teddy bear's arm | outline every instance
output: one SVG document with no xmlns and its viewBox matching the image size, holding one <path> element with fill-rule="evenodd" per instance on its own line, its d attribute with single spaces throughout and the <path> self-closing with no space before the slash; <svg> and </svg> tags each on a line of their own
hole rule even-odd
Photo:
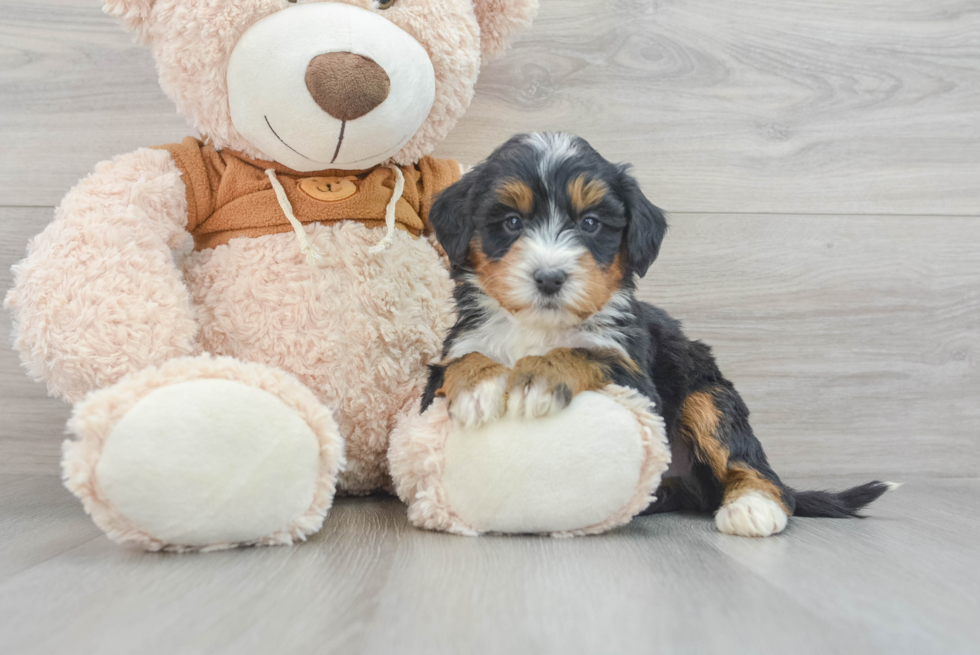
<svg viewBox="0 0 980 655">
<path fill-rule="evenodd" d="M 194 351 L 196 324 L 192 317 L 189 293 L 176 266 L 173 251 L 187 245 L 187 199 L 179 171 L 168 151 L 141 149 L 98 165 L 95 172 L 73 187 L 56 210 L 54 221 L 29 244 L 27 257 L 13 267 L 15 282 L 5 301 L 14 316 L 14 342 L 31 377 L 47 382 L 49 393 L 73 402 L 91 390 L 113 383 L 127 373 Z"/>
</svg>

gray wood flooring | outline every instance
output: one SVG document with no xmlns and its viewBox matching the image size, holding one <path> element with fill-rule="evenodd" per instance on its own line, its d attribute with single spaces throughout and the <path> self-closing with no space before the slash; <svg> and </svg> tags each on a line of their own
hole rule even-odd
<svg viewBox="0 0 980 655">
<path fill-rule="evenodd" d="M 977 548 L 980 483 L 975 480 L 916 480 L 880 500 L 865 520 L 797 519 L 784 534 L 762 541 L 717 534 L 709 517 L 674 515 L 644 517 L 611 534 L 578 539 L 511 537 L 470 538 L 419 531 L 407 525 L 403 506 L 391 498 L 341 499 L 322 530 L 302 547 L 240 550 L 206 555 L 154 555 L 115 547 L 91 526 L 73 499 L 49 476 L 1 475 L 0 486 L 0 652 L 23 655 L 165 653 L 346 653 L 351 655 L 397 653 L 742 653 L 778 655 L 976 653 L 980 642 L 980 556 Z"/>
<path fill-rule="evenodd" d="M 909 481 L 874 505 L 865 521 L 794 520 L 785 534 L 764 541 L 724 537 L 703 517 L 677 515 L 642 518 L 613 533 L 588 539 L 464 538 L 421 532 L 407 526 L 402 506 L 387 498 L 341 499 L 321 532 L 304 546 L 189 556 L 143 554 L 109 544 L 58 481 L 60 441 L 69 409 L 25 377 L 12 350 L 0 348 L 0 653 L 493 653 L 980 653 L 980 518 L 980 3 L 976 0 L 543 0 L 539 20 L 504 58 L 485 67 L 473 106 L 437 153 L 472 164 L 517 130 L 560 129 L 582 134 L 611 159 L 631 162 L 649 196 L 671 213 L 672 231 L 640 294 L 683 319 L 690 335 L 707 340 L 753 410 L 754 424 L 776 469 L 796 486 L 841 486 L 875 477 Z M 100 11 L 100 0 L 0 0 L 0 294 L 10 285 L 9 268 L 70 186 L 101 160 L 142 146 L 176 141 L 190 132 L 157 85 L 152 59 Z M 9 320 L 1 319 L 0 344 L 9 341 Z"/>
</svg>

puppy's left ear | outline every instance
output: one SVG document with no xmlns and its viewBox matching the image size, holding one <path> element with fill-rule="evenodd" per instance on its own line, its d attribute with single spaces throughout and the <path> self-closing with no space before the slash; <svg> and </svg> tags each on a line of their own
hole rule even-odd
<svg viewBox="0 0 980 655">
<path fill-rule="evenodd" d="M 469 252 L 469 247 L 475 228 L 473 223 L 472 198 L 475 177 L 479 168 L 468 172 L 458 181 L 439 193 L 429 213 L 429 221 L 435 231 L 436 237 L 454 268 L 465 263 Z"/>
<path fill-rule="evenodd" d="M 650 266 L 657 257 L 668 226 L 664 213 L 646 198 L 635 179 L 624 170 L 620 173 L 620 184 L 622 199 L 625 205 L 628 219 L 625 235 L 625 253 L 631 268 L 641 277 L 645 275 Z"/>
</svg>

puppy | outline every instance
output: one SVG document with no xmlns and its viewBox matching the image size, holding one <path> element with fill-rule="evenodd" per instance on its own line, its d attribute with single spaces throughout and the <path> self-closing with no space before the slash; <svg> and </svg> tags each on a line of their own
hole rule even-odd
<svg viewBox="0 0 980 655">
<path fill-rule="evenodd" d="M 691 467 L 682 477 L 665 479 L 648 513 L 681 509 L 714 512 L 719 531 L 743 536 L 767 536 L 784 530 L 789 516 L 857 517 L 857 511 L 895 485 L 876 481 L 838 493 L 818 491 L 798 492 L 786 486 L 774 472 L 748 422 L 749 411 L 731 383 L 720 372 L 708 346 L 685 337 L 680 324 L 662 310 L 634 298 L 636 278 L 643 277 L 657 256 L 668 225 L 662 212 L 647 199 L 625 167 L 608 162 L 581 138 L 563 134 L 529 134 L 515 136 L 437 198 L 429 218 L 452 265 L 458 318 L 445 342 L 441 364 L 433 365 L 422 403 L 423 412 L 437 396 L 445 396 L 451 417 L 462 426 L 477 426 L 507 413 L 531 419 L 563 410 L 576 394 L 614 384 L 635 388 L 652 400 L 664 418 L 672 448 L 689 448 Z"/>
</svg>

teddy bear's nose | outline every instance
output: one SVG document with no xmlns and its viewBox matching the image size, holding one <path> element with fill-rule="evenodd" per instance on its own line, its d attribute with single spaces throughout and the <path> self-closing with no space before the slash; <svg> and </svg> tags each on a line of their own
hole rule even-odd
<svg viewBox="0 0 980 655">
<path fill-rule="evenodd" d="M 334 52 L 319 55 L 313 58 L 308 67 L 305 78 L 306 85 L 315 102 L 328 114 L 342 121 L 354 120 L 367 114 L 382 103 L 388 97 L 390 90 L 390 79 L 384 69 L 370 58 L 348 52 Z"/>
</svg>

